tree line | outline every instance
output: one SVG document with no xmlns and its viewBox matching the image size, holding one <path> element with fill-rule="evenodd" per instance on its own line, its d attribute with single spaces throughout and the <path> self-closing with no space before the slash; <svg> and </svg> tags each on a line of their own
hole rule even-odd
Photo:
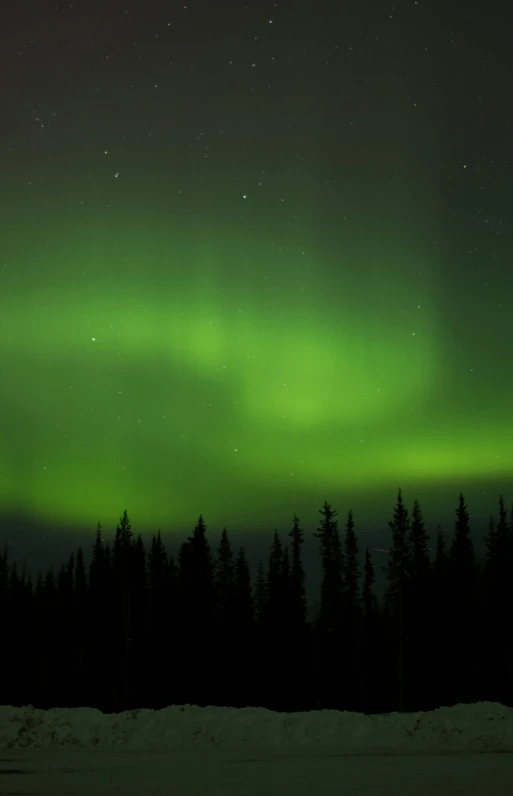
<svg viewBox="0 0 513 796">
<path fill-rule="evenodd" d="M 339 531 L 337 513 L 325 500 L 316 536 L 322 563 L 322 579 L 317 614 L 307 619 L 302 551 L 303 533 L 295 513 L 286 543 L 275 530 L 265 567 L 261 558 L 253 584 L 244 547 L 234 553 L 225 527 L 213 556 L 201 514 L 191 537 L 181 544 L 176 561 L 167 553 L 159 530 L 147 552 L 140 534 L 135 538 L 125 509 L 111 544 L 105 540 L 98 522 L 90 567 L 86 568 L 80 546 L 58 570 L 39 571 L 35 585 L 27 571 L 8 559 L 7 545 L 0 557 L 0 704 L 33 706 L 39 708 L 92 706 L 108 713 L 141 708 L 160 708 L 175 704 L 264 707 L 285 712 L 319 709 L 335 709 L 373 713 L 430 710 L 444 705 L 489 700 L 513 707 L 513 578 L 513 505 L 509 523 L 502 495 L 497 519 L 490 517 L 485 535 L 486 556 L 478 561 L 470 535 L 469 512 L 460 493 L 452 539 L 447 542 L 439 525 L 433 561 L 419 501 L 407 512 L 400 488 L 391 521 L 385 595 L 378 601 L 374 589 L 374 567 L 368 546 L 361 572 L 353 512 L 349 510 L 344 528 Z"/>
</svg>

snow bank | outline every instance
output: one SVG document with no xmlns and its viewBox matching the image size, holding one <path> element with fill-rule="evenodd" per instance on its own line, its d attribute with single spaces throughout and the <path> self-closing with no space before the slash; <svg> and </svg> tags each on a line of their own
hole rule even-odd
<svg viewBox="0 0 513 796">
<path fill-rule="evenodd" d="M 376 753 L 403 753 L 478 750 L 513 751 L 513 709 L 491 702 L 440 708 L 434 711 L 405 714 L 368 715 L 330 710 L 288 714 L 275 712 L 262 708 L 230 708 L 185 706 L 172 706 L 159 710 L 142 709 L 118 714 L 105 714 L 93 708 L 39 710 L 29 707 L 0 706 L 0 749 L 38 748 L 121 749 L 143 751 L 174 749 L 211 749 L 216 748 L 279 751 L 308 749 L 309 754 L 316 750 L 337 754 Z"/>
</svg>

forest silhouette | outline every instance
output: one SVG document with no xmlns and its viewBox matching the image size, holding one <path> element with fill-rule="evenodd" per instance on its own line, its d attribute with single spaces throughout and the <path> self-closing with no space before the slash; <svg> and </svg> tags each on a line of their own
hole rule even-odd
<svg viewBox="0 0 513 796">
<path fill-rule="evenodd" d="M 446 541 L 439 525 L 435 553 L 431 561 L 422 512 L 417 500 L 409 516 L 400 488 L 391 522 L 384 597 L 376 599 L 374 569 L 368 546 L 362 572 L 353 512 L 349 511 L 344 529 L 339 531 L 337 514 L 325 500 L 316 536 L 322 564 L 322 579 L 317 614 L 307 619 L 302 553 L 303 533 L 295 513 L 286 544 L 275 530 L 265 567 L 261 558 L 253 584 L 243 546 L 235 553 L 224 528 L 214 557 L 201 514 L 192 535 L 180 546 L 176 562 L 167 552 L 158 531 L 147 552 L 141 536 L 134 536 L 126 509 L 109 545 L 98 522 L 90 567 L 86 570 L 81 546 L 56 571 L 39 572 L 35 585 L 27 571 L 9 560 L 7 546 L 0 558 L 0 704 L 48 709 L 54 707 L 95 707 L 106 713 L 186 704 L 265 708 L 285 712 L 332 709 L 369 713 L 408 712 L 487 700 L 513 707 L 513 578 L 513 505 L 509 523 L 502 495 L 497 520 L 490 516 L 485 537 L 486 554 L 480 561 L 475 554 L 464 497 L 460 492 L 452 540 Z"/>
</svg>

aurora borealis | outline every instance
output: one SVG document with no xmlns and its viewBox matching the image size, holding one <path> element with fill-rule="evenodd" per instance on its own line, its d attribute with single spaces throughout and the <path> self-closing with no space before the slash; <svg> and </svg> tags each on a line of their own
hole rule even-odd
<svg viewBox="0 0 513 796">
<path fill-rule="evenodd" d="M 200 511 L 214 530 L 288 528 L 295 510 L 309 530 L 325 498 L 339 509 L 385 525 L 400 484 L 408 504 L 418 497 L 427 518 L 442 505 L 450 525 L 460 489 L 474 512 L 494 512 L 499 491 L 510 501 L 513 466 L 513 379 L 509 356 L 513 348 L 511 234 L 511 129 L 503 89 L 513 75 L 504 35 L 474 11 L 450 22 L 426 3 L 367 4 L 259 3 L 130 3 L 15 3 L 2 30 L 2 74 L 8 74 L 0 157 L 2 191 L 0 285 L 1 405 L 0 504 L 4 513 L 72 526 L 113 525 L 126 507 L 136 530 L 191 530 Z"/>
</svg>

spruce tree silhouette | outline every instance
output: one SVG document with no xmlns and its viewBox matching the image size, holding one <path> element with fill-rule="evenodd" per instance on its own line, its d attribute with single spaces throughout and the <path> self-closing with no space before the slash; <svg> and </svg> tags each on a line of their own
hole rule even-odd
<svg viewBox="0 0 513 796">
<path fill-rule="evenodd" d="M 378 601 L 373 590 L 375 582 L 374 568 L 369 548 L 366 547 L 361 601 L 362 609 L 361 654 L 360 660 L 362 683 L 362 704 L 361 711 L 368 712 L 371 707 L 377 704 L 378 695 L 382 691 L 372 662 L 383 656 L 383 647 L 379 642 L 380 621 Z"/>
<path fill-rule="evenodd" d="M 321 584 L 321 604 L 315 627 L 315 672 L 319 693 L 320 705 L 332 705 L 341 709 L 345 703 L 346 689 L 340 676 L 345 648 L 343 633 L 343 569 L 342 552 L 338 529 L 337 512 L 332 510 L 330 504 L 324 501 L 323 508 L 318 511 L 322 516 L 321 524 L 314 536 L 320 540 L 320 548 L 323 576 Z"/>
<path fill-rule="evenodd" d="M 449 586 L 448 553 L 446 549 L 446 541 L 442 528 L 438 525 L 435 558 L 433 565 L 433 584 L 431 614 L 433 633 L 430 656 L 433 666 L 430 672 L 430 676 L 432 683 L 433 707 L 437 706 L 439 701 L 443 704 L 448 704 L 451 696 L 446 674 L 447 662 L 447 651 L 449 647 L 451 631 L 448 609 L 449 597 Z"/>
<path fill-rule="evenodd" d="M 358 547 L 352 510 L 349 510 L 345 531 L 342 564 L 342 606 L 346 649 L 344 655 L 344 679 L 347 687 L 346 704 L 348 710 L 358 711 L 362 710 L 364 701 L 364 688 L 361 653 L 362 641 L 362 608 L 360 598 L 360 566 L 358 560 Z"/>
<path fill-rule="evenodd" d="M 448 579 L 449 595 L 448 608 L 451 633 L 449 639 L 449 655 L 450 661 L 447 674 L 454 703 L 474 701 L 476 691 L 475 687 L 478 674 L 478 640 L 477 636 L 478 614 L 478 576 L 473 543 L 470 537 L 469 515 L 463 495 L 460 493 L 458 506 L 456 510 L 455 533 L 450 547 L 448 563 L 449 575 Z"/>
<path fill-rule="evenodd" d="M 289 607 L 286 625 L 288 633 L 287 640 L 290 664 L 288 670 L 289 704 L 295 705 L 297 710 L 306 709 L 312 702 L 312 681 L 310 677 L 305 677 L 304 671 L 311 672 L 312 662 L 312 650 L 310 629 L 307 625 L 307 616 L 305 586 L 306 579 L 302 561 L 302 547 L 304 543 L 303 532 L 299 525 L 299 519 L 294 512 L 291 530 L 287 533 L 291 540 L 291 551 L 289 585 Z"/>
<path fill-rule="evenodd" d="M 216 594 L 215 617 L 217 626 L 216 635 L 216 655 L 212 662 L 215 667 L 216 699 L 229 703 L 233 697 L 224 673 L 233 665 L 234 650 L 233 646 L 236 630 L 233 619 L 234 600 L 235 594 L 235 569 L 233 554 L 226 529 L 223 528 L 219 545 L 217 551 L 214 573 Z"/>
<path fill-rule="evenodd" d="M 419 502 L 415 499 L 407 532 L 408 567 L 406 575 L 404 611 L 404 623 L 405 643 L 403 648 L 405 665 L 404 672 L 404 696 L 406 711 L 415 711 L 419 693 L 427 700 L 431 681 L 430 675 L 433 665 L 430 659 L 433 632 L 431 616 L 432 599 L 431 595 L 432 575 L 429 554 L 429 540 L 425 530 L 423 518 Z"/>
<path fill-rule="evenodd" d="M 178 629 L 178 571 L 172 556 L 168 555 L 162 542 L 160 530 L 152 537 L 151 548 L 147 567 L 148 589 L 148 638 L 147 667 L 145 671 L 149 674 L 148 680 L 148 707 L 161 708 L 176 701 L 178 705 L 182 700 L 179 677 L 180 647 Z"/>
<path fill-rule="evenodd" d="M 222 683 L 227 691 L 231 696 L 225 704 L 231 704 L 236 707 L 246 707 L 251 705 L 251 685 L 258 673 L 255 667 L 255 657 L 253 653 L 252 646 L 254 631 L 254 610 L 249 567 L 244 548 L 240 546 L 236 561 L 233 599 L 230 605 L 229 616 L 230 629 L 228 634 L 229 638 L 228 653 L 230 664 L 223 673 Z"/>
<path fill-rule="evenodd" d="M 180 547 L 178 580 L 180 631 L 182 650 L 182 662 L 181 675 L 189 703 L 197 693 L 197 705 L 205 706 L 213 696 L 215 672 L 213 673 L 210 662 L 215 646 L 215 636 L 214 629 L 216 605 L 214 582 L 214 566 L 209 544 L 206 535 L 206 526 L 201 514 L 192 536 Z"/>
<path fill-rule="evenodd" d="M 481 677 L 489 677 L 495 700 L 505 703 L 513 701 L 513 639 L 509 629 L 513 608 L 513 590 L 512 583 L 513 561 L 513 506 L 510 524 L 508 520 L 504 500 L 502 494 L 499 498 L 499 511 L 497 525 L 491 516 L 485 538 L 486 554 L 481 581 L 481 634 L 485 641 L 484 648 L 487 652 L 481 656 Z"/>
<path fill-rule="evenodd" d="M 293 623 L 303 632 L 305 627 L 306 620 L 305 573 L 302 563 L 302 553 L 301 549 L 304 543 L 303 532 L 299 527 L 299 519 L 295 513 L 293 516 L 293 526 L 288 536 L 292 539 L 291 547 L 292 553 L 290 578 L 291 600 L 291 611 Z"/>
<path fill-rule="evenodd" d="M 404 712 L 405 660 L 408 653 L 407 644 L 406 622 L 407 618 L 405 608 L 407 596 L 407 586 L 408 578 L 411 567 L 410 552 L 408 548 L 407 536 L 409 527 L 408 512 L 403 503 L 401 487 L 399 489 L 393 518 L 388 524 L 392 534 L 392 544 L 389 555 L 389 563 L 384 569 L 387 579 L 387 587 L 385 595 L 385 600 L 388 616 L 389 634 L 391 649 L 395 651 L 396 664 L 393 675 L 396 683 L 397 703 L 397 711 Z"/>
<path fill-rule="evenodd" d="M 131 703 L 131 683 L 130 678 L 132 667 L 131 657 L 132 653 L 131 644 L 132 621 L 130 593 L 131 589 L 131 577 L 133 573 L 133 558 L 131 525 L 125 510 L 116 529 L 113 548 L 113 573 L 115 585 L 115 593 L 118 599 L 118 603 L 112 617 L 111 630 L 114 638 L 118 639 L 121 658 L 117 660 L 117 676 L 115 680 L 116 689 L 115 694 L 115 711 L 125 711 Z"/>
</svg>

